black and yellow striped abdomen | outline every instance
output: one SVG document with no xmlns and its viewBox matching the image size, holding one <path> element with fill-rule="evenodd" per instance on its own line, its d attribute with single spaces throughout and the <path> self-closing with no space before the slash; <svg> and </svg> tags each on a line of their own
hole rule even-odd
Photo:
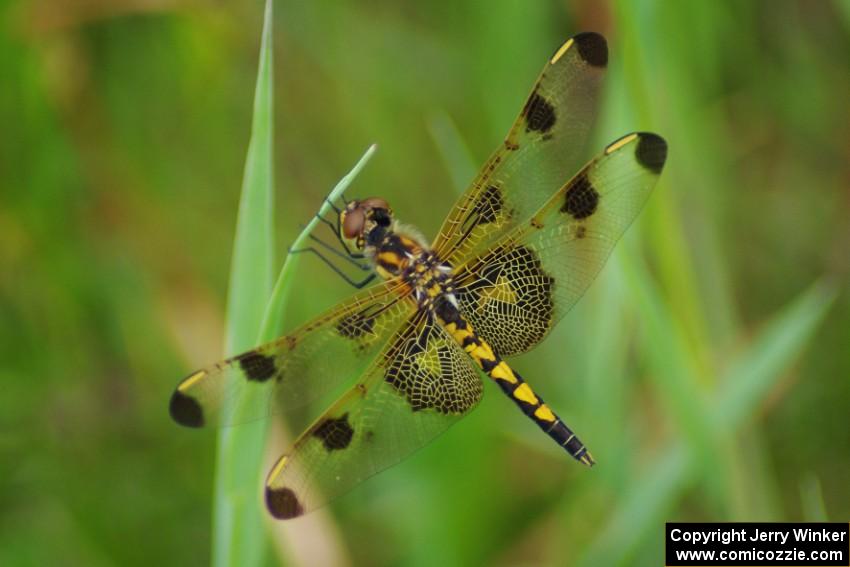
<svg viewBox="0 0 850 567">
<path fill-rule="evenodd" d="M 579 439 L 532 389 L 527 382 L 493 351 L 489 344 L 479 336 L 453 303 L 444 297 L 439 300 L 434 312 L 439 321 L 484 372 L 493 379 L 515 404 L 544 431 L 578 461 L 588 466 L 593 466 L 594 460 L 584 445 Z"/>
</svg>

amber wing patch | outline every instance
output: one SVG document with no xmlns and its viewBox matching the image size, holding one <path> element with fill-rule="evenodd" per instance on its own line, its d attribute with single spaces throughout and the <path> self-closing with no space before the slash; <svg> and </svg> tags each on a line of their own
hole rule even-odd
<svg viewBox="0 0 850 567">
<path fill-rule="evenodd" d="M 385 376 L 386 381 L 405 396 L 413 411 L 432 409 L 445 414 L 463 414 L 479 402 L 482 391 L 482 382 L 462 352 L 458 350 L 454 342 L 438 329 L 433 321 L 416 328 L 416 332 L 398 342 L 388 357 L 389 363 Z"/>
<path fill-rule="evenodd" d="M 309 511 L 332 499 L 374 474 L 398 462 L 433 439 L 470 411 L 481 398 L 482 386 L 478 373 L 464 352 L 440 326 L 432 324 L 421 312 L 401 329 L 350 389 L 331 405 L 307 432 L 300 436 L 289 453 L 278 462 L 267 479 L 266 499 L 270 512 L 277 518 L 293 517 Z"/>
<path fill-rule="evenodd" d="M 496 248 L 466 268 L 459 276 L 459 281 L 466 282 L 459 290 L 458 301 L 464 315 L 500 355 L 508 356 L 525 351 L 537 344 L 551 329 L 554 308 L 552 295 L 555 281 L 544 269 L 535 251 L 525 246 L 516 245 Z"/>
</svg>

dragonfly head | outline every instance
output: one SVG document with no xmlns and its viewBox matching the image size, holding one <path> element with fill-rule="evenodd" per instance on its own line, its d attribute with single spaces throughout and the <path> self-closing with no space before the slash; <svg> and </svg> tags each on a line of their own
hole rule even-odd
<svg viewBox="0 0 850 567">
<path fill-rule="evenodd" d="M 374 197 L 361 200 L 355 200 L 348 203 L 345 209 L 340 212 L 340 229 L 342 237 L 354 241 L 357 248 L 362 250 L 367 245 L 377 245 L 389 230 L 393 220 L 392 211 L 385 199 Z"/>
</svg>

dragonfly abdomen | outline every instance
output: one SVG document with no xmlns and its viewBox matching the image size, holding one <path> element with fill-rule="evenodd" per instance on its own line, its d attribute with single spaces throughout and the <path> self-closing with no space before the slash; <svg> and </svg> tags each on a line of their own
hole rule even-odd
<svg viewBox="0 0 850 567">
<path fill-rule="evenodd" d="M 470 323 L 450 301 L 444 300 L 438 302 L 434 312 L 437 318 L 455 340 L 484 372 L 499 385 L 503 392 L 529 417 L 546 433 L 578 461 L 591 467 L 595 462 L 586 447 L 575 434 L 532 389 L 530 385 L 499 356 L 486 341 L 477 334 Z"/>
</svg>

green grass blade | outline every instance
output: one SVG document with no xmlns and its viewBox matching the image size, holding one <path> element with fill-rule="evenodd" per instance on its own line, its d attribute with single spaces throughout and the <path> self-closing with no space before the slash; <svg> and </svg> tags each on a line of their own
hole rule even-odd
<svg viewBox="0 0 850 567">
<path fill-rule="evenodd" d="M 264 21 L 254 102 L 252 129 L 245 167 L 234 244 L 227 310 L 226 352 L 231 355 L 246 349 L 255 343 L 272 287 L 274 259 L 273 238 L 273 127 L 272 0 L 266 0 Z M 231 428 L 222 428 L 219 432 L 214 502 L 212 557 L 215 566 L 254 566 L 262 563 L 266 547 L 266 535 L 260 496 L 262 472 L 261 467 L 267 424 L 261 421 Z"/>
<path fill-rule="evenodd" d="M 739 358 L 726 374 L 718 401 L 715 419 L 718 427 L 730 430 L 752 415 L 782 374 L 798 356 L 806 342 L 826 314 L 836 295 L 834 290 L 823 282 L 818 282 L 792 303 L 770 322 L 753 343 L 746 355 Z"/>
<path fill-rule="evenodd" d="M 721 382 L 728 386 L 718 397 L 711 413 L 716 428 L 730 434 L 740 428 L 755 412 L 802 350 L 823 320 L 835 298 L 835 292 L 818 282 L 789 305 L 767 325 L 752 343 L 752 347 L 740 357 Z M 587 551 L 579 565 L 617 565 L 626 563 L 645 538 L 657 534 L 656 528 L 666 520 L 666 513 L 683 491 L 697 480 L 701 473 L 712 475 L 712 470 L 699 470 L 700 454 L 692 445 L 679 441 L 671 446 L 629 489 L 623 501 Z"/>
<path fill-rule="evenodd" d="M 439 111 L 432 114 L 427 123 L 429 132 L 451 178 L 453 186 L 457 193 L 461 194 L 471 182 L 477 171 L 476 164 L 469 147 L 460 133 L 455 123 L 445 111 Z"/>
<path fill-rule="evenodd" d="M 700 390 L 699 377 L 700 370 L 693 353 L 688 346 L 684 329 L 675 316 L 671 304 L 665 301 L 656 285 L 640 261 L 630 260 L 626 257 L 623 262 L 642 322 L 642 346 L 651 365 L 650 377 L 659 397 L 665 405 L 666 412 L 674 421 L 675 427 L 684 433 L 693 446 L 704 452 L 709 451 L 712 444 L 712 429 L 709 416 L 700 397 L 694 394 Z"/>
<path fill-rule="evenodd" d="M 261 342 L 271 340 L 282 333 L 284 315 L 290 296 L 291 284 L 300 255 L 288 254 L 279 274 L 264 314 L 259 338 Z M 319 217 L 326 215 L 330 209 L 330 203 L 340 198 L 374 154 L 377 149 L 377 144 L 372 144 L 355 165 L 337 184 L 322 204 L 317 214 L 310 221 L 296 238 L 290 249 L 299 249 L 303 247 L 309 235 L 315 228 L 319 221 Z"/>
</svg>

